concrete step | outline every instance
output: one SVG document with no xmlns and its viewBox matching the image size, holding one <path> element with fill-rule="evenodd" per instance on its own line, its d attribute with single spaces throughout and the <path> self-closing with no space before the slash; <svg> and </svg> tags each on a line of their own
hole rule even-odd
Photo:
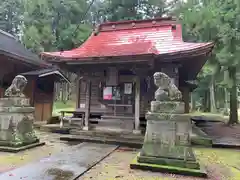
<svg viewBox="0 0 240 180">
<path fill-rule="evenodd" d="M 65 134 L 69 134 L 69 132 L 71 128 L 70 126 L 65 126 L 61 128 L 60 129 L 60 125 L 58 124 L 48 124 L 40 126 L 40 131 L 49 132 L 56 133 Z"/>
<path fill-rule="evenodd" d="M 87 137 L 91 137 L 108 138 L 120 139 L 131 140 L 138 140 L 143 141 L 144 139 L 144 135 L 137 135 L 127 132 L 123 133 L 109 132 L 105 131 L 107 132 L 99 131 L 84 131 L 76 129 L 71 129 L 70 132 L 71 135 L 83 136 Z"/>
<path fill-rule="evenodd" d="M 132 116 L 117 116 L 119 115 L 115 116 L 105 115 L 100 117 L 102 117 L 102 119 L 114 119 L 127 120 L 133 121 L 134 119 L 134 117 Z"/>
<path fill-rule="evenodd" d="M 141 148 L 143 144 L 143 141 L 141 140 L 130 140 L 123 138 L 119 139 L 106 137 L 105 138 L 101 137 L 92 137 L 88 136 L 72 135 L 68 135 L 60 137 L 60 140 L 67 141 L 71 141 L 88 142 L 101 143 L 105 144 L 109 144 L 125 146 L 135 148 Z"/>
</svg>

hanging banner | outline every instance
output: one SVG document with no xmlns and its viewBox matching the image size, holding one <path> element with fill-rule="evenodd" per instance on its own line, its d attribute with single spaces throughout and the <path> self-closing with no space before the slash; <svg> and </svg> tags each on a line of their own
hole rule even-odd
<svg viewBox="0 0 240 180">
<path fill-rule="evenodd" d="M 131 93 L 132 95 L 132 83 L 124 83 L 124 94 L 130 95 Z"/>
<path fill-rule="evenodd" d="M 112 87 L 105 87 L 103 90 L 103 99 L 106 100 L 112 100 L 112 94 L 113 90 L 112 92 Z"/>
</svg>

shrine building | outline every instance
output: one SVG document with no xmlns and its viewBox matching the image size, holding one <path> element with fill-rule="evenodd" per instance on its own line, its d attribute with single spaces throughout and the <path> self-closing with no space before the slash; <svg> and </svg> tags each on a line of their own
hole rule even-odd
<svg viewBox="0 0 240 180">
<path fill-rule="evenodd" d="M 183 100 L 185 104 L 185 112 L 189 113 L 189 94 L 193 89 L 193 85 L 189 82 L 196 79 L 197 75 L 205 63 L 214 46 L 213 42 L 202 43 L 184 42 L 182 36 L 182 26 L 174 18 L 168 17 L 146 20 L 110 22 L 101 24 L 83 44 L 78 48 L 66 51 L 56 52 L 45 52 L 41 54 L 42 58 L 50 63 L 55 64 L 59 67 L 75 73 L 78 75 L 77 95 L 75 116 L 83 117 L 83 129 L 88 130 L 89 128 L 106 127 L 114 125 L 114 127 L 132 131 L 136 133 L 140 131 L 140 123 L 145 121 L 145 113 L 150 109 L 150 103 L 154 98 L 154 93 L 156 88 L 153 82 L 153 74 L 160 71 L 166 73 L 179 88 L 183 95 Z"/>
</svg>

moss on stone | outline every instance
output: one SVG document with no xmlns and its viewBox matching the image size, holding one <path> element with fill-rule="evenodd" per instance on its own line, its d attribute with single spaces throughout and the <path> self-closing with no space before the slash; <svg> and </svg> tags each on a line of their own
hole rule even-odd
<svg viewBox="0 0 240 180">
<path fill-rule="evenodd" d="M 156 164 L 140 163 L 138 162 L 138 158 L 140 154 L 138 154 L 133 160 L 130 165 L 130 166 L 131 169 L 135 169 L 148 170 L 157 172 L 172 173 L 185 175 L 189 175 L 199 177 L 207 177 L 207 174 L 204 168 L 202 167 L 199 169 L 195 169 L 183 168 L 174 166 L 160 165 Z"/>
<path fill-rule="evenodd" d="M 212 140 L 210 138 L 206 138 L 198 136 L 194 136 L 196 137 L 191 137 L 191 143 L 194 145 L 199 145 L 209 147 L 213 146 L 212 145 Z"/>
</svg>

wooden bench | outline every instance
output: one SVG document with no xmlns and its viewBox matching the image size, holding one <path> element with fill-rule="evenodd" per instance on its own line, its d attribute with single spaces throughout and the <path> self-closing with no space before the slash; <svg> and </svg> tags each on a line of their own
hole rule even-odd
<svg viewBox="0 0 240 180">
<path fill-rule="evenodd" d="M 98 120 L 98 125 L 102 126 L 100 125 L 111 127 L 111 126 L 114 127 L 118 127 L 123 129 L 127 128 L 128 129 L 133 129 L 134 125 L 134 117 L 132 116 L 115 115 L 114 115 L 104 115 L 104 117 L 103 115 L 99 121 Z"/>
<path fill-rule="evenodd" d="M 61 114 L 60 119 L 60 127 L 61 129 L 64 125 L 64 121 L 68 121 L 69 125 L 72 125 L 72 121 L 80 121 L 80 123 L 76 123 L 81 126 L 82 128 L 84 119 L 85 115 L 85 112 L 83 111 L 60 111 Z M 65 116 L 66 112 L 68 114 L 73 114 L 73 116 Z"/>
<path fill-rule="evenodd" d="M 116 107 L 132 107 L 132 105 L 126 104 L 107 104 L 107 106 Z"/>
<path fill-rule="evenodd" d="M 74 122 L 79 121 L 81 122 L 76 124 L 82 126 L 83 126 L 85 115 L 85 111 L 83 110 L 78 109 L 74 111 L 60 111 L 61 115 L 60 118 L 60 127 L 63 127 L 64 123 L 64 121 L 68 121 L 68 122 L 71 126 L 72 122 Z M 92 112 L 91 114 L 90 112 L 89 122 L 91 122 L 91 117 L 95 116 L 99 116 L 100 119 L 102 112 Z M 72 116 L 65 116 L 65 114 L 72 114 Z"/>
</svg>

